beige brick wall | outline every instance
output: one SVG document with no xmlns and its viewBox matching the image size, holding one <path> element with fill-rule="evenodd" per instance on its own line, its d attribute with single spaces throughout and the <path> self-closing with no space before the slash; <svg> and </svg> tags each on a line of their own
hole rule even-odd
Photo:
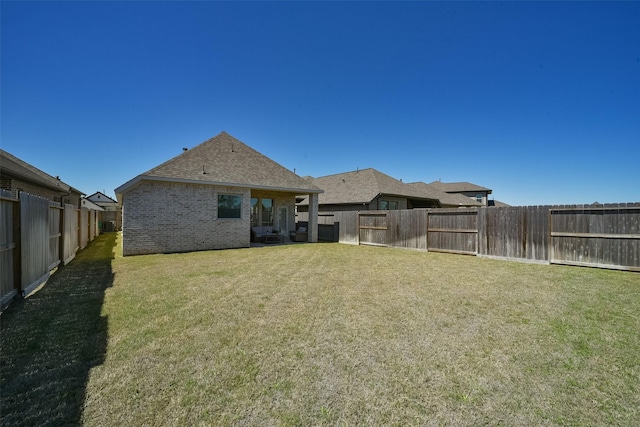
<svg viewBox="0 0 640 427">
<path fill-rule="evenodd" d="M 249 189 L 233 187 L 220 187 L 205 185 L 143 181 L 123 195 L 123 255 L 179 252 L 246 247 L 250 247 L 250 201 L 251 193 Z M 242 196 L 242 219 L 217 219 L 217 198 L 218 194 L 237 194 Z"/>
</svg>

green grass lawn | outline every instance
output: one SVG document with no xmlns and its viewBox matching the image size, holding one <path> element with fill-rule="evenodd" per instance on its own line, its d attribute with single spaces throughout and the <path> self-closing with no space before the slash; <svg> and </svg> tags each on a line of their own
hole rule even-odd
<svg viewBox="0 0 640 427">
<path fill-rule="evenodd" d="M 2 421 L 8 425 L 25 420 L 34 425 L 52 419 L 59 423 L 80 422 L 90 426 L 225 425 L 640 425 L 640 274 L 574 267 L 535 265 L 455 255 L 336 244 L 295 245 L 182 254 L 121 257 L 115 234 L 103 235 L 69 265 L 61 269 L 37 295 L 8 309 L 2 317 Z M 46 398 L 60 389 L 66 398 Z"/>
</svg>

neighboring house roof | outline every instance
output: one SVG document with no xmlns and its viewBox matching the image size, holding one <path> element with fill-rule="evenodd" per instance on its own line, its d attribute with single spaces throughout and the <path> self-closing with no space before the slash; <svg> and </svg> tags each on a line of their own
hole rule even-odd
<svg viewBox="0 0 640 427">
<path fill-rule="evenodd" d="M 319 204 L 353 204 L 368 203 L 381 194 L 397 196 L 412 199 L 429 200 L 437 202 L 437 198 L 431 197 L 405 183 L 372 168 L 315 178 L 306 178 L 312 183 L 326 192 L 319 195 Z M 308 204 L 307 199 L 300 204 Z"/>
<path fill-rule="evenodd" d="M 482 206 L 482 203 L 476 201 L 468 197 L 458 193 L 448 193 L 438 189 L 431 185 L 423 182 L 415 182 L 406 184 L 411 186 L 423 193 L 428 197 L 437 198 L 443 206 L 469 207 Z"/>
<path fill-rule="evenodd" d="M 118 196 L 131 188 L 143 180 L 221 185 L 270 190 L 296 192 L 303 194 L 316 193 L 321 193 L 322 190 L 223 131 L 216 136 L 156 167 L 138 176 L 119 187 L 115 191 Z"/>
<path fill-rule="evenodd" d="M 472 183 L 466 182 L 457 182 L 447 183 L 439 181 L 434 181 L 428 184 L 438 189 L 448 193 L 475 192 L 486 192 L 491 195 L 492 190 Z"/>
<path fill-rule="evenodd" d="M 104 211 L 104 209 L 90 200 L 86 198 L 82 198 L 81 201 L 81 206 L 87 208 L 91 210 L 102 211 Z"/>
<path fill-rule="evenodd" d="M 63 192 L 74 192 L 82 195 L 83 193 L 60 180 L 60 179 L 52 176 L 27 163 L 20 159 L 5 151 L 0 148 L 0 171 L 4 174 L 23 180 L 42 187 Z"/>
<path fill-rule="evenodd" d="M 491 199 L 492 200 L 488 200 L 488 206 L 499 207 L 510 207 L 511 205 L 505 203 L 497 200 Z"/>
<path fill-rule="evenodd" d="M 97 192 L 85 198 L 89 200 L 90 200 L 100 206 L 111 205 L 117 205 L 118 203 L 117 201 L 108 196 L 101 192 Z"/>
</svg>

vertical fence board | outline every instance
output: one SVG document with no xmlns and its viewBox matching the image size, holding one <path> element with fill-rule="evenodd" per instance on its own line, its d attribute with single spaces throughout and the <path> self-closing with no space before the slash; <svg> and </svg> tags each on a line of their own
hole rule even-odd
<svg viewBox="0 0 640 427">
<path fill-rule="evenodd" d="M 49 211 L 49 240 L 48 263 L 48 269 L 51 270 L 59 264 L 61 258 L 60 255 L 60 247 L 62 236 L 60 228 L 62 209 L 53 202 L 50 202 Z"/>
<path fill-rule="evenodd" d="M 86 207 L 82 207 L 79 211 L 79 222 L 78 226 L 79 234 L 79 249 L 84 249 L 87 245 L 89 239 L 88 232 L 88 216 L 89 212 Z"/>
<path fill-rule="evenodd" d="M 68 204 L 64 204 L 64 225 L 63 229 L 64 237 L 64 246 L 63 261 L 66 266 L 71 260 L 73 260 L 79 248 L 79 238 L 78 234 L 79 228 L 79 215 L 78 210 L 74 205 Z"/>
<path fill-rule="evenodd" d="M 15 215 L 18 204 L 17 200 L 12 198 L 11 192 L 6 190 L 0 190 L 0 217 L 0 309 L 6 305 L 18 292 L 16 285 L 16 257 L 18 248 L 16 231 L 19 218 Z"/>
</svg>

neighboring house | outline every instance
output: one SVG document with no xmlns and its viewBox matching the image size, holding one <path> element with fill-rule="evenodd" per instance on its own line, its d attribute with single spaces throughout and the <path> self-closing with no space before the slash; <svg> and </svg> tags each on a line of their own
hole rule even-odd
<svg viewBox="0 0 640 427">
<path fill-rule="evenodd" d="M 101 207 L 104 211 L 102 212 L 100 228 L 101 231 L 117 231 L 121 230 L 122 224 L 122 210 L 120 204 L 115 200 L 101 192 L 97 192 L 85 198 Z"/>
<path fill-rule="evenodd" d="M 429 185 L 437 189 L 450 194 L 461 194 L 474 200 L 482 204 L 482 206 L 488 206 L 488 195 L 491 194 L 492 190 L 478 185 L 467 182 L 458 182 L 446 183 L 439 181 L 433 181 L 427 185 Z"/>
<path fill-rule="evenodd" d="M 491 207 L 510 207 L 511 205 L 505 203 L 494 199 L 492 199 L 488 201 L 488 206 Z"/>
<path fill-rule="evenodd" d="M 80 203 L 83 193 L 60 180 L 59 177 L 54 177 L 40 170 L 5 151 L 0 148 L 0 188 L 11 192 L 12 197 L 18 198 L 20 192 L 24 192 L 43 197 L 52 201 L 62 204 L 72 204 L 80 209 Z"/>
<path fill-rule="evenodd" d="M 440 201 L 441 207 L 445 208 L 462 207 L 480 207 L 483 205 L 476 200 L 461 194 L 455 193 L 447 193 L 423 182 L 415 182 L 413 183 L 406 184 L 423 193 L 428 197 L 436 198 Z"/>
<path fill-rule="evenodd" d="M 318 195 L 322 190 L 223 131 L 218 135 L 158 166 L 134 178 L 116 189 L 116 196 L 123 209 L 123 255 L 129 255 L 249 247 L 252 227 L 272 227 L 288 237 L 288 231 L 295 229 L 295 214 L 294 209 L 296 197 L 305 196 L 311 199 L 313 215 L 309 218 L 308 242 L 317 242 L 317 206 Z"/>
<path fill-rule="evenodd" d="M 372 168 L 315 178 L 305 177 L 308 181 L 325 192 L 319 195 L 319 211 L 386 210 L 424 208 L 441 207 L 438 198 L 428 195 L 416 188 Z M 298 212 L 308 212 L 308 200 L 304 199 L 297 204 Z"/>
<path fill-rule="evenodd" d="M 81 201 L 81 207 L 86 208 L 90 210 L 93 210 L 101 212 L 105 210 L 104 209 L 98 205 L 92 202 L 87 198 L 82 198 Z"/>
</svg>

